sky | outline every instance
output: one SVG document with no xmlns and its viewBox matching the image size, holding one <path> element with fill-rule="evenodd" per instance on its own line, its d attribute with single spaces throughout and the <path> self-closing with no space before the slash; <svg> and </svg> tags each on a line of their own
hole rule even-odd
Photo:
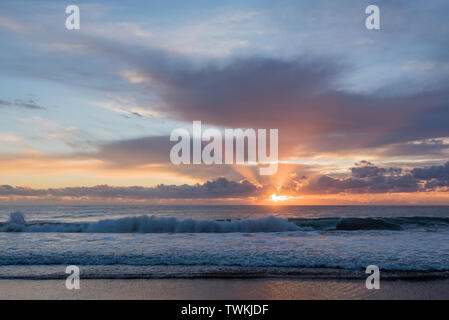
<svg viewBox="0 0 449 320">
<path fill-rule="evenodd" d="M 74 1 L 3 1 L 0 6 L 0 204 L 93 203 L 124 203 L 355 204 L 449 204 L 449 41 L 448 2 L 444 0 L 418 1 L 322 1 Z M 277 174 L 262 177 L 255 165 L 175 165 L 170 162 L 170 133 L 177 128 L 190 128 L 196 119 L 209 128 L 275 128 L 279 130 L 279 160 Z M 80 9 L 80 30 L 66 30 L 65 6 L 76 3 Z M 380 30 L 367 30 L 365 8 L 372 3 L 380 8 Z"/>
</svg>

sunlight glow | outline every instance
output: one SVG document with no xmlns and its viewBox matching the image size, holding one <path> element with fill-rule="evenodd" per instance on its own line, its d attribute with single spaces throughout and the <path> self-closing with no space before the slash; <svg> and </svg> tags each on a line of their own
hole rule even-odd
<svg viewBox="0 0 449 320">
<path fill-rule="evenodd" d="M 275 202 L 282 201 L 284 201 L 288 199 L 288 196 L 283 195 L 279 195 L 273 194 L 271 196 L 271 200 Z"/>
</svg>

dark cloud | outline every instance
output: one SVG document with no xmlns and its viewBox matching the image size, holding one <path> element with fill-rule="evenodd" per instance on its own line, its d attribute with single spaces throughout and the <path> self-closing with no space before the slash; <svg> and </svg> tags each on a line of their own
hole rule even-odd
<svg viewBox="0 0 449 320">
<path fill-rule="evenodd" d="M 428 167 L 420 168 L 416 168 L 411 171 L 412 175 L 417 179 L 424 180 L 426 181 L 425 185 L 425 189 L 431 190 L 436 189 L 440 187 L 449 187 L 449 161 L 443 165 L 436 165 Z"/>
<path fill-rule="evenodd" d="M 443 165 L 420 168 L 416 168 L 409 170 L 398 168 L 384 168 L 378 167 L 368 162 L 362 162 L 350 169 L 351 175 L 343 178 L 338 178 L 327 175 L 320 175 L 310 178 L 303 176 L 296 176 L 285 183 L 280 192 L 289 195 L 326 194 L 339 194 L 343 193 L 352 194 L 405 193 L 436 191 L 445 191 L 444 187 L 449 187 L 449 162 Z M 222 199 L 233 198 L 237 199 L 260 198 L 266 198 L 269 194 L 280 191 L 275 186 L 268 183 L 262 186 L 245 180 L 238 182 L 221 177 L 201 184 L 189 185 L 159 185 L 155 187 L 143 187 L 139 186 L 127 187 L 119 187 L 104 185 L 100 185 L 92 187 L 77 187 L 38 189 L 11 186 L 7 185 L 0 186 L 0 197 L 12 197 L 67 198 L 78 199 L 82 198 L 89 199 L 136 199 L 140 200 L 195 199 Z"/>
<path fill-rule="evenodd" d="M 159 185 L 155 187 L 142 187 L 138 186 L 130 187 L 117 187 L 102 185 L 91 187 L 75 187 L 61 188 L 35 189 L 19 187 L 13 187 L 8 185 L 0 186 L 0 196 L 44 197 L 64 197 L 102 199 L 118 198 L 146 200 L 147 199 L 208 199 L 231 198 L 244 198 L 257 196 L 261 194 L 263 189 L 245 180 L 238 182 L 230 181 L 224 178 L 219 178 L 214 180 L 205 182 L 204 184 L 188 185 Z"/>
<path fill-rule="evenodd" d="M 329 5 L 321 2 L 305 4 L 306 11 L 295 5 L 285 7 L 277 13 L 290 19 L 284 22 L 291 28 L 294 22 L 308 21 L 307 35 L 318 52 L 324 52 L 320 44 L 322 40 L 329 49 L 329 56 L 318 55 L 316 50 L 307 55 L 285 58 L 249 55 L 199 63 L 169 52 L 152 48 L 147 43 L 141 46 L 118 39 L 83 33 L 71 36 L 71 44 L 83 49 L 46 54 L 47 61 L 35 52 L 32 59 L 21 59 L 27 64 L 13 70 L 4 63 L 9 72 L 30 74 L 59 82 L 63 80 L 74 85 L 133 95 L 142 106 L 148 106 L 148 98 L 156 96 L 160 101 L 157 111 L 179 120 L 201 120 L 206 123 L 230 127 L 278 128 L 280 135 L 280 153 L 283 157 L 324 152 L 344 153 L 349 150 L 368 149 L 383 146 L 403 144 L 401 149 L 388 148 L 387 153 L 401 155 L 442 151 L 442 146 L 427 144 L 417 146 L 404 144 L 411 141 L 449 136 L 449 97 L 448 78 L 444 71 L 448 61 L 447 48 L 447 26 L 443 23 L 446 4 L 443 0 L 423 11 L 418 3 L 411 5 L 406 1 L 385 4 L 383 23 L 386 32 L 369 32 L 363 28 L 363 15 L 356 14 L 368 1 L 354 6 L 352 2 L 333 4 L 337 9 L 344 5 L 345 10 L 334 11 L 321 21 L 315 21 L 313 12 L 321 12 L 324 6 L 329 9 Z M 382 66 L 380 73 L 384 72 L 385 67 L 397 63 L 396 74 L 401 66 L 414 59 L 416 66 L 428 60 L 438 68 L 426 78 L 407 73 L 396 80 L 392 80 L 379 90 L 359 93 L 342 89 L 363 68 Z M 65 42 L 66 33 L 49 29 L 44 32 L 30 32 L 36 41 L 44 43 Z M 124 69 L 134 69 L 148 81 L 128 82 L 119 76 Z M 354 41 L 367 40 L 367 45 L 354 46 Z M 416 78 L 413 88 L 407 83 L 406 78 Z M 377 72 L 373 72 L 373 82 L 380 83 Z M 408 21 L 411 16 L 419 22 L 412 25 Z M 411 46 L 417 50 L 402 50 Z M 348 29 L 357 31 L 348 35 Z M 339 49 L 335 45 L 344 47 Z"/>
<path fill-rule="evenodd" d="M 203 164 L 189 165 L 175 165 L 170 162 L 170 149 L 177 142 L 171 142 L 168 136 L 158 136 L 156 137 L 146 137 L 124 140 L 101 144 L 96 146 L 98 150 L 92 153 L 81 153 L 76 156 L 98 159 L 104 161 L 109 168 L 123 169 L 149 165 L 157 171 L 162 172 L 169 172 L 178 174 L 182 176 L 192 177 L 198 179 L 213 179 L 219 176 L 224 176 L 232 180 L 242 180 L 244 177 L 230 165 L 207 165 Z"/>
<path fill-rule="evenodd" d="M 384 168 L 376 166 L 366 161 L 363 161 L 350 169 L 351 175 L 343 178 L 337 178 L 326 175 L 319 176 L 307 185 L 298 191 L 304 193 L 329 193 L 333 194 L 344 193 L 386 193 L 409 192 L 419 192 L 436 190 L 440 187 L 445 187 L 449 186 L 449 162 L 443 165 L 420 168 L 416 168 L 409 170 L 398 168 Z"/>
<path fill-rule="evenodd" d="M 44 190 L 34 189 L 30 188 L 20 187 L 15 187 L 8 185 L 1 185 L 0 188 L 0 196 L 25 196 L 23 197 L 31 196 L 35 196 L 33 197 L 40 196 L 44 196 L 48 193 Z"/>
<path fill-rule="evenodd" d="M 117 141 L 109 143 L 105 143 L 98 146 L 99 149 L 97 153 L 88 155 L 110 163 L 114 166 L 128 166 L 156 163 L 169 163 L 170 161 L 169 157 L 170 153 L 171 143 L 168 136 L 158 136 L 154 137 L 144 137 L 140 138 Z"/>
<path fill-rule="evenodd" d="M 0 100 L 0 106 L 17 107 L 34 110 L 45 110 L 46 108 L 37 104 L 34 100 L 30 99 L 26 101 L 19 99 L 12 101 Z"/>
<path fill-rule="evenodd" d="M 431 139 L 433 140 L 428 140 L 416 142 L 394 144 L 382 147 L 377 150 L 375 150 L 377 154 L 384 156 L 391 157 L 410 156 L 417 157 L 424 156 L 428 157 L 432 155 L 437 156 L 447 155 L 449 148 L 449 144 L 445 143 L 440 139 Z"/>
<path fill-rule="evenodd" d="M 449 180 L 449 162 L 448 162 L 443 165 L 436 165 L 428 167 L 420 168 L 416 168 L 411 171 L 414 177 L 418 179 L 424 180 L 435 179 L 442 179 Z"/>
<path fill-rule="evenodd" d="M 314 187 L 322 193 L 385 193 L 408 192 L 417 192 L 419 187 L 418 181 L 410 175 L 386 176 L 379 175 L 362 178 L 355 178 L 337 179 L 327 176 L 320 177 Z"/>
<path fill-rule="evenodd" d="M 353 177 L 358 178 L 378 177 L 387 174 L 392 174 L 394 175 L 401 174 L 402 170 L 401 168 L 383 168 L 376 166 L 369 162 L 365 161 L 361 161 L 359 165 L 358 163 L 356 167 L 349 168 Z"/>
<path fill-rule="evenodd" d="M 371 149 L 377 147 L 449 136 L 449 104 L 449 89 L 443 80 L 439 86 L 404 93 L 402 82 L 390 83 L 382 89 L 365 93 L 350 92 L 341 89 L 343 83 L 353 74 L 355 67 L 343 56 L 322 56 L 302 55 L 295 58 L 272 58 L 261 56 L 234 57 L 227 60 L 197 64 L 182 56 L 152 48 L 120 43 L 87 35 L 76 39 L 94 62 L 100 62 L 93 67 L 89 65 L 91 76 L 83 78 L 64 79 L 74 85 L 98 87 L 97 81 L 110 86 L 101 90 L 130 93 L 143 108 L 149 105 L 152 110 L 172 118 L 185 121 L 200 120 L 205 123 L 228 127 L 279 128 L 280 152 L 281 157 L 328 152 L 343 152 L 364 148 Z M 141 79 L 150 79 L 137 84 L 129 83 L 118 76 L 124 67 L 137 71 Z M 416 146 L 403 147 L 402 152 L 417 152 Z M 117 67 L 117 72 L 106 71 L 115 60 Z M 149 99 L 156 99 L 159 104 L 148 104 Z M 428 146 L 432 150 L 437 150 L 436 146 Z M 50 66 L 65 65 L 61 62 Z M 53 70 L 51 74 L 57 74 L 57 70 Z"/>
<path fill-rule="evenodd" d="M 341 79 L 348 75 L 351 68 L 332 57 L 314 57 L 304 56 L 287 60 L 272 58 L 253 57 L 236 59 L 225 65 L 210 65 L 196 69 L 180 62 L 174 67 L 166 63 L 154 67 L 150 59 L 137 66 L 142 73 L 153 80 L 150 88 L 165 102 L 164 112 L 174 118 L 187 121 L 198 120 L 212 124 L 229 127 L 272 128 L 280 128 L 281 154 L 289 154 L 297 152 L 302 148 L 310 152 L 331 152 L 361 148 L 369 148 L 398 143 L 449 136 L 449 128 L 446 124 L 449 119 L 449 90 L 446 88 L 435 91 L 396 96 L 381 90 L 368 94 L 361 94 L 342 91 L 338 88 Z"/>
</svg>

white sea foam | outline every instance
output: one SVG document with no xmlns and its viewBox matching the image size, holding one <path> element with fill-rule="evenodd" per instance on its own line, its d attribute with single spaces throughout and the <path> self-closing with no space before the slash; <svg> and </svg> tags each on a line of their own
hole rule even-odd
<svg viewBox="0 0 449 320">
<path fill-rule="evenodd" d="M 13 213 L 0 225 L 0 265 L 6 266 L 41 265 L 75 265 L 116 266 L 120 265 L 135 266 L 223 266 L 281 268 L 291 267 L 296 268 L 342 268 L 348 270 L 360 270 L 373 263 L 383 270 L 416 271 L 449 270 L 449 230 L 447 217 L 413 217 L 365 218 L 286 219 L 272 216 L 250 219 L 224 221 L 195 219 L 181 219 L 152 216 L 140 216 L 94 221 L 82 221 L 74 214 L 68 219 L 59 220 L 55 213 L 44 221 L 35 218 L 28 221 L 21 213 Z M 0 277 L 9 277 L 8 270 L 3 275 L 0 269 Z M 120 269 L 117 274 L 125 276 L 126 272 Z M 91 208 L 89 212 L 98 212 L 99 208 Z M 57 210 L 76 210 L 62 208 Z"/>
<path fill-rule="evenodd" d="M 260 267 L 320 267 L 354 269 L 360 270 L 371 264 L 377 265 L 383 270 L 449 270 L 449 249 L 449 232 L 401 231 L 297 231 L 266 233 L 132 233 L 0 233 L 0 265 L 152 265 L 202 265 Z"/>
<path fill-rule="evenodd" d="M 96 222 L 72 223 L 51 223 L 45 222 L 39 223 L 27 224 L 23 215 L 19 212 L 15 212 L 10 215 L 9 221 L 0 227 L 0 232 L 61 232 L 112 233 L 220 233 L 241 232 L 245 233 L 262 232 L 276 232 L 305 230 L 308 228 L 302 228 L 284 218 L 280 218 L 272 216 L 254 219 L 237 220 L 223 221 L 186 219 L 182 220 L 172 217 L 158 217 L 145 215 L 134 217 L 128 217 L 116 219 L 107 219 Z"/>
</svg>

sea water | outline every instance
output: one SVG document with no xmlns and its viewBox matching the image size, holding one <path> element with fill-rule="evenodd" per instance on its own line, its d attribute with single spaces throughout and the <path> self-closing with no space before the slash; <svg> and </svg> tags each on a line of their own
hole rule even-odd
<svg viewBox="0 0 449 320">
<path fill-rule="evenodd" d="M 65 277 L 65 266 L 78 265 L 84 278 L 160 278 L 183 277 L 292 277 L 299 276 L 331 278 L 360 276 L 368 265 L 377 265 L 383 271 L 398 276 L 431 277 L 447 277 L 449 269 L 449 207 L 412 206 L 241 206 L 0 206 L 0 279 L 53 279 Z"/>
</svg>

